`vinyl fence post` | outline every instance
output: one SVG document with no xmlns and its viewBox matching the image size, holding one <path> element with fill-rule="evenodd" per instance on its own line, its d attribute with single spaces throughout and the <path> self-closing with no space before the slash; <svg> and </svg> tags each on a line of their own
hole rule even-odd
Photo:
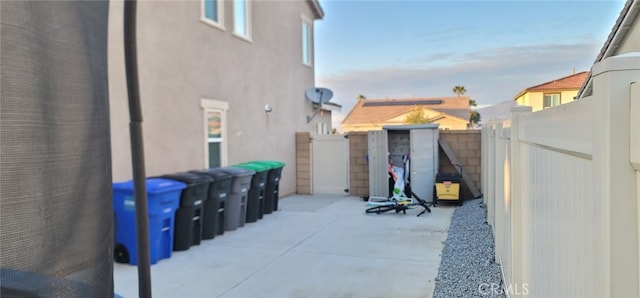
<svg viewBox="0 0 640 298">
<path fill-rule="evenodd" d="M 528 205 L 524 202 L 529 198 L 524 197 L 524 193 L 522 190 L 522 184 L 523 174 L 527 169 L 523 168 L 523 159 L 520 141 L 520 128 L 522 119 L 533 110 L 531 106 L 517 106 L 510 109 L 511 121 L 511 138 L 510 142 L 511 150 L 511 167 L 510 171 L 511 177 L 510 181 L 511 219 L 511 256 L 512 280 L 511 278 L 512 287 L 516 286 L 521 287 L 525 281 L 523 281 L 522 272 L 523 269 L 522 264 L 523 253 L 522 238 L 525 231 L 523 228 L 524 225 L 522 216 L 524 207 Z M 518 296 L 523 292 L 515 292 L 511 294 Z"/>
</svg>

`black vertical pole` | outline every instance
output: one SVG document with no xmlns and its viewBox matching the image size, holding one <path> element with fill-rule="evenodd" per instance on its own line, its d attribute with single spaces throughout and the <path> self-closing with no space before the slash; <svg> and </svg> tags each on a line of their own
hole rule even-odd
<svg viewBox="0 0 640 298">
<path fill-rule="evenodd" d="M 126 73 L 129 104 L 130 120 L 130 133 L 134 187 L 136 219 L 138 272 L 139 297 L 151 298 L 150 258 L 149 253 L 150 249 L 149 244 L 149 237 L 148 233 L 149 229 L 144 153 L 142 118 L 138 77 L 137 60 L 136 33 L 136 0 L 126 0 L 124 3 L 124 38 Z"/>
</svg>

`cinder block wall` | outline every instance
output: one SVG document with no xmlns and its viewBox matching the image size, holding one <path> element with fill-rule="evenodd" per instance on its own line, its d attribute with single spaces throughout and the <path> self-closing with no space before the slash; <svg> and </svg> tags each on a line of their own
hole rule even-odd
<svg viewBox="0 0 640 298">
<path fill-rule="evenodd" d="M 455 153 L 467 174 L 469 175 L 476 186 L 482 193 L 481 184 L 481 130 L 440 130 L 440 139 L 445 140 Z M 451 164 L 444 152 L 440 148 L 439 155 L 439 171 L 443 173 L 454 173 L 455 169 Z M 474 197 L 467 188 L 463 186 L 462 193 L 462 197 L 466 199 Z"/>
<path fill-rule="evenodd" d="M 368 132 L 352 132 L 348 134 L 349 144 L 349 167 L 350 171 L 349 176 L 349 192 L 351 196 L 368 197 L 369 195 L 369 170 L 368 163 L 366 158 L 368 153 Z"/>
<path fill-rule="evenodd" d="M 301 194 L 311 194 L 311 139 L 309 132 L 297 132 L 296 135 L 296 193 Z"/>
</svg>

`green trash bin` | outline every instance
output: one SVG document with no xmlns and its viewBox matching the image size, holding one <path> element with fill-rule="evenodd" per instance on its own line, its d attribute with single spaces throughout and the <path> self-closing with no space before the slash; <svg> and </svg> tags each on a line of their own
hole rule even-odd
<svg viewBox="0 0 640 298">
<path fill-rule="evenodd" d="M 285 163 L 284 162 L 269 160 L 262 160 L 260 161 L 254 161 L 253 163 L 263 164 L 271 168 L 267 176 L 267 181 L 265 187 L 264 202 L 264 213 L 269 214 L 278 209 L 279 191 L 279 183 Z"/>
<path fill-rule="evenodd" d="M 251 223 L 263 218 L 264 210 L 264 198 L 266 182 L 268 173 L 271 168 L 265 165 L 248 162 L 235 165 L 232 167 L 255 171 L 251 181 L 251 185 L 248 193 L 246 209 L 246 222 Z"/>
</svg>

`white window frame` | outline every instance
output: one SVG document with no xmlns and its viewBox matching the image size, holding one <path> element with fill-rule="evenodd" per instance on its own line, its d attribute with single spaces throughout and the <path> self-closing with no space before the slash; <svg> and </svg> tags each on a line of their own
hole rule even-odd
<svg viewBox="0 0 640 298">
<path fill-rule="evenodd" d="M 218 100 L 202 98 L 201 101 L 201 108 L 203 109 L 204 147 L 204 164 L 205 168 L 209 168 L 209 145 L 210 141 L 208 137 L 208 112 L 221 112 L 221 124 L 222 128 L 220 142 L 220 160 L 221 166 L 228 166 L 228 153 L 227 146 L 228 142 L 227 123 L 227 113 L 229 109 L 229 105 L 228 102 Z"/>
<path fill-rule="evenodd" d="M 542 102 L 543 109 L 549 108 L 557 106 L 561 104 L 561 93 L 544 93 L 543 96 L 543 104 Z M 557 95 L 557 101 L 554 105 L 553 98 L 553 97 L 551 99 L 549 103 L 551 104 L 549 106 L 545 106 L 545 97 L 547 96 L 555 96 L 553 95 Z"/>
<path fill-rule="evenodd" d="M 313 66 L 314 57 L 313 56 L 314 53 L 313 48 L 313 24 L 312 20 L 303 15 L 301 17 L 301 37 L 302 41 L 301 46 L 302 59 L 301 60 L 304 65 L 311 67 Z M 306 42 L 307 49 L 306 53 L 309 61 L 305 61 L 305 42 Z M 307 29 L 306 35 L 307 33 L 307 40 L 305 41 L 304 36 L 305 32 L 304 33 L 305 24 Z"/>
<path fill-rule="evenodd" d="M 233 35 L 245 41 L 252 42 L 252 33 L 251 10 L 251 1 L 247 0 L 232 0 L 233 14 L 234 18 L 233 23 Z M 245 36 L 242 32 L 238 32 L 236 24 L 237 21 L 235 12 L 237 8 L 236 5 L 239 2 L 244 2 L 245 6 L 245 13 L 244 17 L 246 32 Z"/>
<path fill-rule="evenodd" d="M 200 21 L 207 25 L 211 26 L 217 29 L 219 29 L 223 31 L 225 30 L 224 23 L 224 0 L 216 0 L 217 9 L 218 15 L 218 20 L 217 22 L 210 19 L 206 17 L 205 8 L 205 0 L 201 0 L 201 12 Z"/>
</svg>

